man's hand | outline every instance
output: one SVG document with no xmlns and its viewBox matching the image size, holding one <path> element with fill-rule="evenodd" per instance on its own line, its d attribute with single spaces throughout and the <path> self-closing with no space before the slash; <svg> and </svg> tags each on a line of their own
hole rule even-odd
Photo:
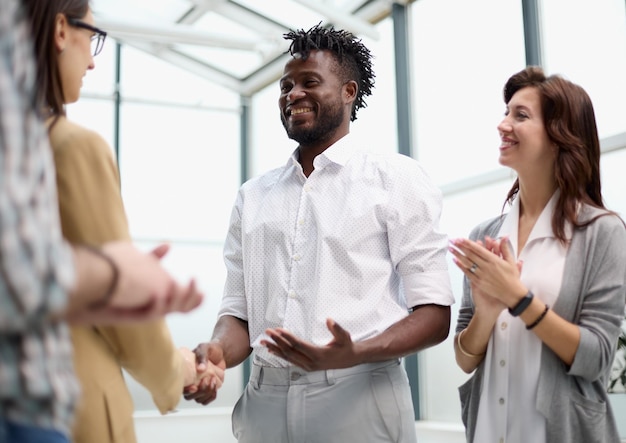
<svg viewBox="0 0 626 443">
<path fill-rule="evenodd" d="M 224 380 L 224 373 L 226 366 L 223 350 L 220 344 L 216 342 L 209 342 L 207 343 L 202 343 L 194 349 L 196 368 L 198 375 L 198 380 L 192 385 L 186 386 L 183 393 L 186 400 L 193 400 L 201 404 L 206 405 L 213 401 L 217 396 L 217 390 L 221 387 Z"/>
<path fill-rule="evenodd" d="M 334 337 L 326 346 L 317 346 L 298 338 L 283 328 L 267 329 L 266 333 L 273 341 L 261 340 L 261 344 L 267 347 L 269 352 L 287 361 L 308 371 L 345 368 L 354 366 L 361 363 L 353 342 L 349 333 L 331 319 L 327 319 L 327 327 Z"/>
<path fill-rule="evenodd" d="M 179 352 L 181 353 L 186 364 L 184 382 L 185 388 L 200 384 L 201 382 L 210 385 L 216 392 L 222 385 L 224 380 L 225 368 L 215 365 L 210 361 L 200 365 L 196 363 L 196 356 L 193 351 L 185 347 L 180 347 Z"/>
</svg>

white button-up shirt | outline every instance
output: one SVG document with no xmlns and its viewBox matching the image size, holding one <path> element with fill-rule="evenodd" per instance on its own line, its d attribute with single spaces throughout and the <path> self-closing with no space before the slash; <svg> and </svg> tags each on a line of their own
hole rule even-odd
<svg viewBox="0 0 626 443">
<path fill-rule="evenodd" d="M 532 332 L 527 330 L 523 321 L 510 315 L 508 310 L 503 310 L 498 318 L 488 345 L 478 417 L 474 441 L 479 442 L 524 443 L 546 443 L 546 419 L 535 409 L 536 393 L 541 360 L 542 341 Z M 521 281 L 543 302 L 553 307 L 561 287 L 567 249 L 553 234 L 551 221 L 559 192 L 557 191 L 540 214 L 518 259 L 523 261 Z M 519 199 L 516 199 L 499 232 L 500 236 L 508 235 L 516 251 L 518 243 Z M 571 238 L 571 225 L 566 225 L 566 237 Z"/>
<path fill-rule="evenodd" d="M 447 237 L 438 231 L 442 200 L 440 192 L 415 160 L 403 155 L 382 156 L 358 152 L 346 136 L 316 157 L 313 172 L 306 178 L 294 152 L 286 165 L 245 183 L 240 190 L 234 207 L 224 252 L 227 276 L 220 315 L 231 315 L 248 322 L 251 345 L 258 356 L 272 366 L 285 366 L 286 362 L 270 354 L 259 344 L 267 328 L 283 327 L 305 340 L 322 345 L 333 339 L 326 326 L 326 318 L 332 318 L 350 333 L 355 342 L 378 335 L 408 314 L 408 308 L 424 304 L 450 305 L 454 302 L 446 263 Z"/>
</svg>

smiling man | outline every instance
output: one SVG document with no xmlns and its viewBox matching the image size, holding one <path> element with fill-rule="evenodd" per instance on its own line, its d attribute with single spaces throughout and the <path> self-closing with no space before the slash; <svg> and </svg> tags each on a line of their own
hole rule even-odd
<svg viewBox="0 0 626 443">
<path fill-rule="evenodd" d="M 250 381 L 233 412 L 233 432 L 239 442 L 408 442 L 416 442 L 413 409 L 407 377 L 400 358 L 439 343 L 448 336 L 453 298 L 446 265 L 447 237 L 438 231 L 442 195 L 415 160 L 402 155 L 374 156 L 349 138 L 350 124 L 371 93 L 374 81 L 370 51 L 350 33 L 316 26 L 307 31 L 293 31 L 285 35 L 292 58 L 286 64 L 280 82 L 279 112 L 287 135 L 299 144 L 286 165 L 242 185 L 233 211 L 224 253 L 228 273 L 220 314 L 211 341 L 195 348 L 201 364 L 224 363 L 231 368 L 254 352 Z M 198 386 L 187 391 L 186 398 L 206 404 L 218 395 L 212 387 Z"/>
</svg>

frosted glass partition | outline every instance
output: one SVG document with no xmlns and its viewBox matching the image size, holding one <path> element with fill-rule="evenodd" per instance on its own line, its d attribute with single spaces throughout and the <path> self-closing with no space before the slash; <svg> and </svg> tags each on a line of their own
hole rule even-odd
<svg viewBox="0 0 626 443">
<path fill-rule="evenodd" d="M 123 191 L 133 236 L 142 239 L 146 238 L 190 241 L 199 240 L 223 241 L 226 234 L 231 209 L 239 183 L 239 116 L 235 113 L 214 112 L 201 109 L 179 108 L 128 103 L 122 106 L 122 129 L 120 163 Z"/>
<path fill-rule="evenodd" d="M 122 75 L 120 129 L 120 166 L 122 191 L 133 239 L 140 248 L 147 251 L 160 242 L 168 242 L 173 247 L 163 263 L 181 281 L 194 277 L 206 297 L 202 307 L 188 314 L 171 314 L 166 319 L 176 345 L 193 348 L 199 343 L 209 339 L 217 317 L 225 275 L 222 252 L 232 205 L 240 182 L 240 127 L 239 96 L 197 76 L 131 48 L 122 50 Z M 115 43 L 111 38 L 95 62 L 98 68 L 86 74 L 82 100 L 67 107 L 68 116 L 73 120 L 98 132 L 113 148 L 115 135 L 114 104 Z M 207 407 L 233 406 L 241 391 L 242 381 L 242 368 L 227 370 L 226 380 L 218 399 Z M 148 392 L 127 375 L 128 383 L 137 411 L 156 411 Z M 196 403 L 182 400 L 178 409 L 207 408 Z"/>
<path fill-rule="evenodd" d="M 545 46 L 545 64 L 549 73 L 559 73 L 582 86 L 589 94 L 594 104 L 600 136 L 606 137 L 626 131 L 626 108 L 623 104 L 626 100 L 626 49 L 626 3 L 622 0 L 551 0 L 542 2 L 543 35 Z"/>
<path fill-rule="evenodd" d="M 505 108 L 502 98 L 502 87 L 509 76 L 525 66 L 523 27 L 521 1 L 481 0 L 421 0 L 411 5 L 412 29 L 412 47 L 414 91 L 414 114 L 416 142 L 416 156 L 440 185 L 497 168 L 498 138 L 496 127 L 502 118 Z"/>
<path fill-rule="evenodd" d="M 165 62 L 151 55 L 128 46 L 124 46 L 121 54 L 122 58 L 121 91 L 122 95 L 128 98 L 170 102 L 172 105 L 183 104 L 195 106 L 207 106 L 220 108 L 236 112 L 239 108 L 239 95 L 215 83 L 200 77 L 173 64 Z"/>
<path fill-rule="evenodd" d="M 612 152 L 603 155 L 601 159 L 601 166 L 603 193 L 606 206 L 610 209 L 617 212 L 626 220 L 626 199 L 624 196 L 624 171 L 626 171 L 626 144 L 622 149 Z"/>
</svg>

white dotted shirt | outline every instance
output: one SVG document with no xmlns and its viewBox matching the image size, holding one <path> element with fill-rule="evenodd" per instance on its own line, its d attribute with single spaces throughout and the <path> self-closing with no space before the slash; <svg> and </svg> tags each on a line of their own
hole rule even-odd
<svg viewBox="0 0 626 443">
<path fill-rule="evenodd" d="M 424 304 L 450 305 L 454 302 L 446 262 L 447 236 L 437 231 L 441 208 L 441 194 L 417 162 L 404 155 L 382 156 L 357 152 L 347 136 L 315 158 L 313 172 L 306 178 L 294 152 L 286 165 L 245 183 L 241 188 L 233 210 L 224 252 L 227 276 L 220 315 L 231 315 L 248 322 L 251 345 L 259 357 L 271 366 L 287 366 L 286 362 L 270 354 L 259 344 L 267 328 L 283 327 L 305 340 L 322 345 L 333 339 L 326 326 L 326 318 L 332 318 L 350 333 L 355 342 L 375 336 L 406 316 L 409 308 Z"/>
<path fill-rule="evenodd" d="M 532 331 L 528 331 L 521 318 L 512 316 L 504 309 L 498 318 L 488 345 L 474 442 L 519 443 L 546 443 L 546 419 L 536 410 L 537 388 L 540 369 L 542 342 Z M 554 235 L 551 222 L 559 192 L 557 191 L 540 214 L 519 257 L 523 262 L 521 281 L 544 303 L 553 306 L 560 292 L 568 247 L 560 242 Z M 515 250 L 518 243 L 519 199 L 516 199 L 499 232 L 499 236 L 509 235 Z M 566 237 L 571 239 L 572 229 L 570 224 L 566 224 Z"/>
</svg>

